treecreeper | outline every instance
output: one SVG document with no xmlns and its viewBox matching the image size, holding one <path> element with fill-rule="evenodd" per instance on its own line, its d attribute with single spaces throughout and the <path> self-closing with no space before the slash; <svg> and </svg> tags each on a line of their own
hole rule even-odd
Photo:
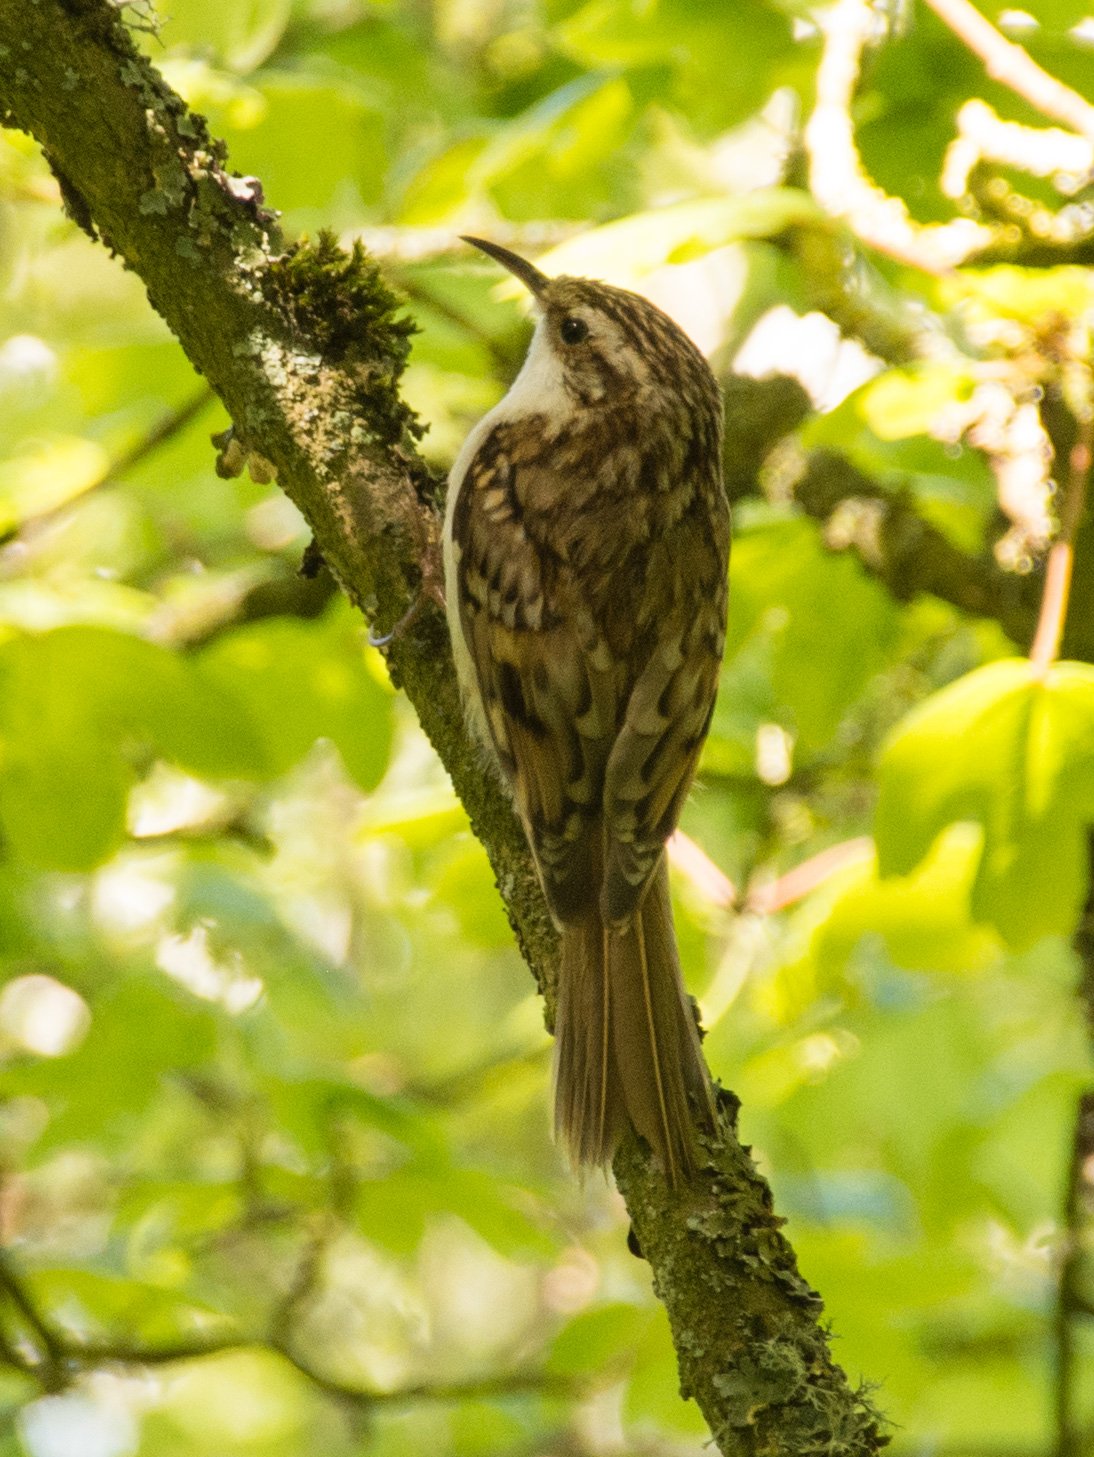
<svg viewBox="0 0 1094 1457">
<path fill-rule="evenodd" d="M 607 1164 L 628 1121 L 653 1148 L 670 1183 L 695 1171 L 698 1127 L 713 1123 L 714 1103 L 696 1022 L 682 979 L 670 904 L 665 847 L 689 790 L 713 710 L 725 637 L 730 521 L 722 474 L 722 404 L 719 388 L 702 354 L 677 325 L 651 302 L 619 287 L 576 277 L 550 277 L 498 244 L 467 238 L 528 286 L 539 316 L 527 357 L 508 394 L 473 428 L 450 473 L 444 538 L 447 614 L 458 675 L 470 726 L 496 762 L 523 824 L 561 944 L 556 1023 L 555 1130 L 577 1164 Z"/>
</svg>

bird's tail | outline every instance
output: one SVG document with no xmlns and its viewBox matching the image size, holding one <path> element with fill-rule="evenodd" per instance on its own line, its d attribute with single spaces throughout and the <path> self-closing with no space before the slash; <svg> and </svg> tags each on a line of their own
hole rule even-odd
<svg viewBox="0 0 1094 1457">
<path fill-rule="evenodd" d="M 604 926 L 597 907 L 563 928 L 556 1026 L 556 1135 L 567 1145 L 575 1164 L 607 1164 L 628 1121 L 654 1149 L 670 1182 L 690 1173 L 696 1165 L 695 1121 L 713 1123 L 713 1098 L 694 1016 L 682 982 L 668 890 L 667 867 L 663 859 L 632 925 L 619 932 Z"/>
</svg>

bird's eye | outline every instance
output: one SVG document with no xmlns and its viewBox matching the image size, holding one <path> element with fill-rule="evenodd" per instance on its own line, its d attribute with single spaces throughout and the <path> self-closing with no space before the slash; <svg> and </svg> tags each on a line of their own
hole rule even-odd
<svg viewBox="0 0 1094 1457">
<path fill-rule="evenodd" d="M 584 341 L 588 336 L 589 332 L 588 325 L 578 316 L 570 315 L 563 319 L 560 326 L 560 333 L 564 342 L 573 345 Z"/>
</svg>

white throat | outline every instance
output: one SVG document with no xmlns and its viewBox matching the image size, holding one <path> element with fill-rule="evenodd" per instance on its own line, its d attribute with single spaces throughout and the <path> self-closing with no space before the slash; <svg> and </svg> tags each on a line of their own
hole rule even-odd
<svg viewBox="0 0 1094 1457">
<path fill-rule="evenodd" d="M 565 388 L 562 364 L 548 340 L 546 321 L 540 318 L 521 369 L 507 393 L 478 423 L 468 435 L 449 473 L 449 501 L 453 504 L 468 466 L 485 438 L 496 424 L 536 414 L 545 416 L 551 421 L 561 423 L 573 410 L 575 404 Z"/>
<path fill-rule="evenodd" d="M 533 414 L 544 415 L 551 419 L 560 420 L 573 411 L 574 402 L 565 387 L 562 362 L 549 339 L 547 322 L 542 316 L 538 322 L 522 368 L 507 393 L 487 418 L 494 423 L 502 419 L 513 419 Z"/>
</svg>

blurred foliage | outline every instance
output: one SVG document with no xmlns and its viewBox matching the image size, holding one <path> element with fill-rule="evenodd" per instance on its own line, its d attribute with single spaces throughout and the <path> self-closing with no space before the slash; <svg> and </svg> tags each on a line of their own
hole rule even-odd
<svg viewBox="0 0 1094 1457">
<path fill-rule="evenodd" d="M 730 634 L 720 704 L 685 828 L 741 891 L 736 914 L 700 873 L 677 875 L 679 931 L 714 1070 L 743 1098 L 743 1132 L 773 1184 L 805 1273 L 824 1294 L 844 1366 L 878 1384 L 900 1454 L 1050 1451 L 1053 1321 L 1074 1107 L 1090 1071 L 1071 940 L 1088 882 L 1086 831 L 1094 815 L 1094 666 L 1069 662 L 1038 676 L 993 620 L 886 583 L 852 499 L 819 524 L 797 508 L 793 487 L 812 449 L 835 451 L 1002 579 L 1037 568 L 1054 525 L 1049 480 L 1089 402 L 1090 275 L 1078 267 L 968 267 L 941 279 L 857 246 L 806 191 L 801 128 L 814 102 L 823 32 L 808 0 L 248 0 L 170 0 L 141 42 L 298 234 L 363 232 L 417 324 L 406 383 L 439 467 L 514 375 L 528 331 L 517 294 L 452 238 L 470 230 L 536 253 L 546 270 L 584 272 L 643 289 L 684 322 L 747 406 L 750 377 L 797 375 L 819 408 L 729 426 L 737 495 Z M 484 860 L 440 768 L 345 604 L 258 615 L 262 590 L 291 594 L 308 531 L 275 487 L 216 479 L 208 436 L 224 424 L 133 279 L 63 219 L 52 176 L 25 137 L 0 135 L 0 911 L 0 1457 L 247 1457 L 703 1452 L 696 1409 L 679 1401 L 668 1329 L 606 1181 L 574 1182 L 548 1138 L 549 1043 Z M 939 184 L 960 106 L 974 96 L 1027 126 L 1044 121 L 1003 88 L 924 5 L 887 6 L 854 108 L 864 165 L 924 223 L 977 207 Z M 1090 5 L 1034 0 L 1016 12 L 983 6 L 1054 73 L 1091 95 Z M 1044 206 L 1054 184 L 1000 170 Z M 1085 1384 L 1093 1387 L 1094 1339 L 1077 1328 Z M 1071 1393 L 1083 1422 L 1094 1423 L 1094 1391 Z M 1070 179 L 1067 206 L 1090 206 L 1081 179 Z"/>
</svg>

